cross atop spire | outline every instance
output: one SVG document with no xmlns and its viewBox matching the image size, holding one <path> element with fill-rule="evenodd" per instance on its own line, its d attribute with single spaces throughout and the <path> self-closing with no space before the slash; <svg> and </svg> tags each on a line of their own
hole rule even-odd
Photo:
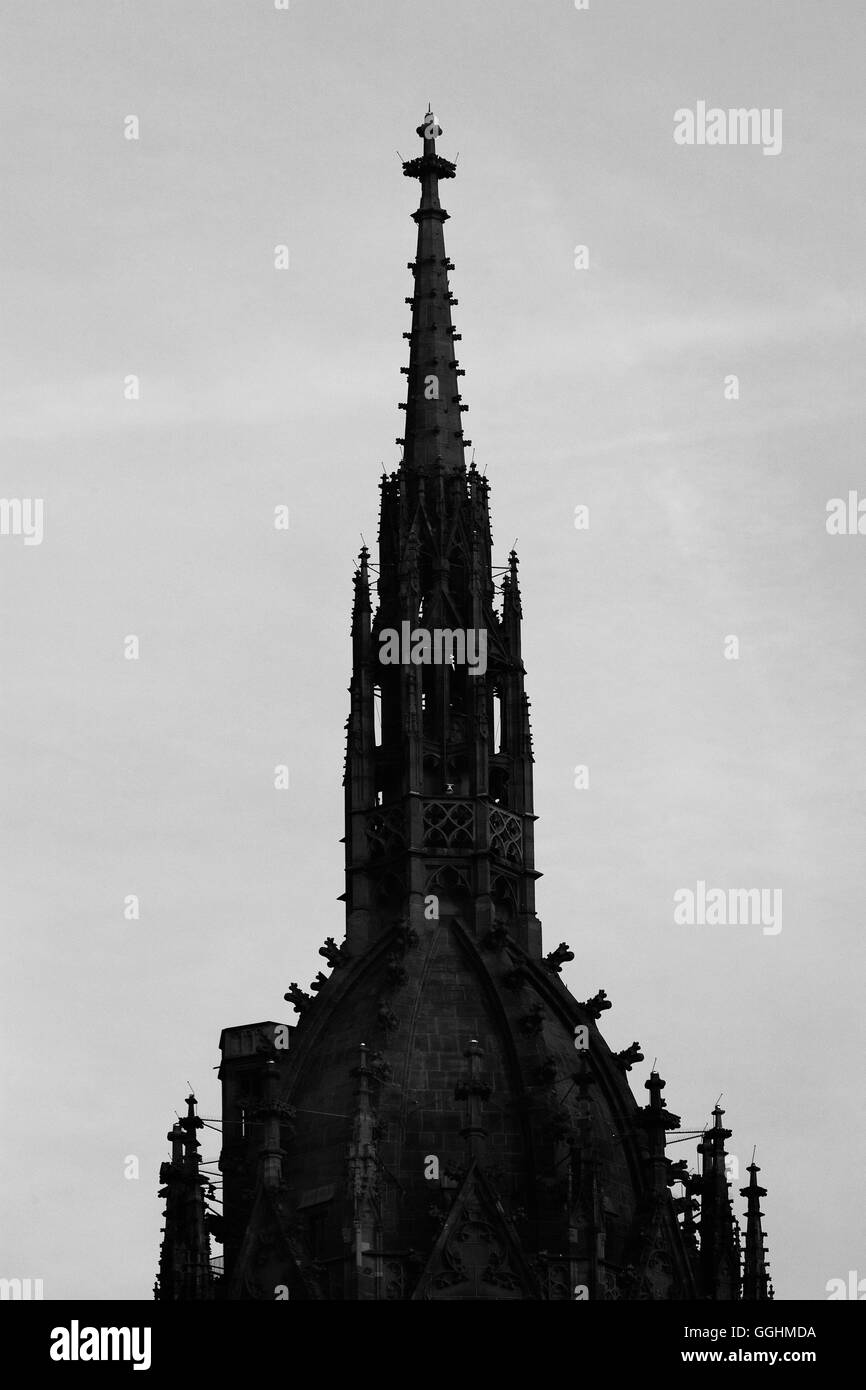
<svg viewBox="0 0 866 1390">
<path fill-rule="evenodd" d="M 435 151 L 435 140 L 442 132 L 435 120 L 432 109 L 432 104 L 428 102 L 428 109 L 421 125 L 416 130 L 418 135 L 427 141 L 432 141 Z"/>
<path fill-rule="evenodd" d="M 404 176 L 421 178 L 423 184 L 425 176 L 432 176 L 434 181 L 439 178 L 453 178 L 456 174 L 456 165 L 436 153 L 436 140 L 443 132 L 430 108 L 421 123 L 416 129 L 416 133 L 423 139 L 423 154 L 415 159 L 403 162 Z M 443 219 L 447 218 L 447 212 Z"/>
<path fill-rule="evenodd" d="M 203 1128 L 203 1121 L 197 1116 L 196 1109 L 197 1101 L 192 1091 L 186 1099 L 187 1109 L 187 1116 L 179 1121 L 179 1127 L 184 1133 L 184 1169 L 187 1174 L 193 1176 L 197 1175 L 199 1170 L 199 1152 L 200 1146 L 196 1138 L 196 1131 Z"/>
</svg>

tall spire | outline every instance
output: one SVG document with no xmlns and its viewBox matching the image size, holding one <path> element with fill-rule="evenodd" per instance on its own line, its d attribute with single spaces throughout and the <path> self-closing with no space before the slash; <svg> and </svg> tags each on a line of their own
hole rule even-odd
<svg viewBox="0 0 866 1390">
<path fill-rule="evenodd" d="M 741 1195 L 747 1198 L 747 1221 L 745 1239 L 742 1296 L 744 1300 L 772 1300 L 773 1292 L 770 1284 L 762 1223 L 763 1214 L 760 1208 L 760 1199 L 766 1195 L 766 1189 L 758 1185 L 757 1175 L 761 1170 L 754 1160 L 748 1167 L 749 1185 L 740 1189 Z"/>
<path fill-rule="evenodd" d="M 456 165 L 436 153 L 436 139 L 442 132 L 429 109 L 417 132 L 423 141 L 423 155 L 403 163 L 404 176 L 420 179 L 421 187 L 420 205 L 413 216 L 418 228 L 416 261 L 407 264 L 414 276 L 414 292 L 406 301 L 412 308 L 412 331 L 404 336 L 410 340 L 409 366 L 403 370 L 408 379 L 405 436 L 396 442 L 404 444 L 404 466 L 419 472 L 440 466 L 448 473 L 464 469 L 462 417 L 459 378 L 462 374 L 455 356 L 455 342 L 459 337 L 452 324 L 451 308 L 456 302 L 449 289 L 448 271 L 454 268 L 446 256 L 443 225 L 449 214 L 440 205 L 438 180 L 455 177 Z"/>
<path fill-rule="evenodd" d="M 403 463 L 382 479 L 377 564 L 363 550 L 356 576 L 352 628 L 353 667 L 345 769 L 347 945 L 360 953 L 399 921 L 424 931 L 426 921 L 458 919 L 480 941 L 498 923 L 535 959 L 541 958 L 540 925 L 535 914 L 534 826 L 531 737 L 520 638 L 522 616 L 515 553 L 497 587 L 493 566 L 488 484 L 473 465 L 465 466 L 457 363 L 443 228 L 447 215 L 439 200 L 439 179 L 455 177 L 455 165 L 435 152 L 440 128 L 430 110 L 419 128 L 424 153 L 403 165 L 403 173 L 420 181 L 414 286 L 410 348 Z M 376 608 L 372 611 L 368 568 L 376 572 Z"/>
<path fill-rule="evenodd" d="M 701 1278 L 704 1296 L 714 1300 L 737 1298 L 739 1290 L 739 1248 L 728 1189 L 725 1142 L 733 1133 L 722 1125 L 724 1112 L 718 1101 L 713 1110 L 713 1125 L 705 1132 L 697 1151 L 702 1157 L 700 1193 L 700 1256 Z"/>
<path fill-rule="evenodd" d="M 165 1301 L 201 1300 L 214 1297 L 205 1192 L 209 1182 L 200 1172 L 199 1144 L 195 1136 L 204 1122 L 196 1115 L 196 1097 L 191 1094 L 186 1100 L 187 1116 L 176 1122 L 167 1136 L 172 1146 L 172 1159 L 160 1167 L 161 1196 L 166 1200 L 164 1236 L 161 1248 L 159 1277 L 155 1289 L 155 1299 Z"/>
<path fill-rule="evenodd" d="M 157 1296 L 307 1301 L 738 1299 L 740 1292 L 739 1251 L 725 1171 L 725 1130 L 718 1105 L 701 1147 L 702 1173 L 695 1178 L 665 1159 L 665 1133 L 680 1124 L 663 1103 L 664 1082 L 652 1066 L 646 1107 L 639 1107 L 626 1073 L 643 1057 L 639 1043 L 613 1053 L 597 1025 L 610 1003 L 603 989 L 581 1003 L 559 977 L 575 953 L 564 942 L 544 957 L 535 903 L 533 756 L 521 639 L 523 617 L 516 550 L 494 566 L 487 479 L 463 455 L 451 308 L 438 181 L 456 171 L 435 152 L 439 129 L 428 111 L 421 155 L 404 166 L 421 183 L 406 415 L 405 458 L 381 479 L 380 529 L 371 553 L 364 543 L 355 573 L 351 629 L 352 668 L 345 768 L 345 944 L 328 937 L 318 953 L 333 968 L 329 979 L 320 970 L 306 993 L 294 981 L 285 996 L 299 1016 L 295 1027 L 265 1021 L 222 1030 L 223 1215 L 204 1214 L 194 1099 L 171 1135 L 172 1159 L 160 1172 L 168 1209 Z M 224 1276 L 208 1286 L 203 1229 L 224 1243 Z M 669 1186 L 686 1179 L 682 1234 Z M 700 1196 L 700 1251 L 693 1216 L 694 1197 Z"/>
<path fill-rule="evenodd" d="M 662 1096 L 666 1083 L 656 1071 L 652 1070 L 649 1078 L 644 1084 L 650 1095 L 649 1105 L 643 1111 L 644 1126 L 647 1133 L 649 1186 L 654 1195 L 658 1196 L 667 1190 L 666 1130 L 679 1128 L 679 1118 L 666 1110 Z"/>
</svg>

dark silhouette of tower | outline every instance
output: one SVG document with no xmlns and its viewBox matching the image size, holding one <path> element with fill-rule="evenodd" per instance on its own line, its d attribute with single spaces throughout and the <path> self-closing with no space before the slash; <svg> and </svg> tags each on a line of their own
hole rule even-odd
<svg viewBox="0 0 866 1390">
<path fill-rule="evenodd" d="M 169 1176 L 161 1298 L 411 1300 L 732 1299 L 768 1297 L 755 1197 L 750 1192 L 745 1284 L 727 1182 L 720 1109 L 702 1143 L 703 1172 L 693 1176 L 665 1157 L 666 1135 L 680 1125 L 661 1100 L 665 1083 L 653 1069 L 641 1107 L 628 1086 L 628 1071 L 643 1058 L 638 1045 L 612 1053 L 597 1026 L 609 1003 L 603 989 L 581 1003 L 559 978 L 572 953 L 564 942 L 544 956 L 535 903 L 533 753 L 521 647 L 522 612 L 516 553 L 499 569 L 493 566 L 488 482 L 466 462 L 461 384 L 439 186 L 456 168 L 435 150 L 439 129 L 430 111 L 420 128 L 424 152 L 402 166 L 420 185 L 409 341 L 402 462 L 382 483 L 377 565 L 364 547 L 354 578 L 351 685 L 345 761 L 345 942 L 328 939 L 320 950 L 332 973 L 286 993 L 298 1016 L 295 1025 L 267 1022 L 224 1030 L 221 1040 L 223 1213 L 209 1216 L 200 1184 L 194 1213 L 224 1243 L 224 1276 L 215 1287 L 176 1274 L 177 1221 Z"/>
<path fill-rule="evenodd" d="M 191 1094 L 187 1099 L 187 1116 L 174 1124 L 168 1136 L 172 1149 L 172 1161 L 161 1164 L 160 1181 L 163 1185 L 159 1194 L 166 1201 L 164 1237 L 161 1248 L 159 1273 L 154 1290 L 156 1300 L 205 1300 L 214 1297 L 214 1280 L 210 1254 L 205 1193 L 208 1183 L 200 1171 L 199 1148 L 196 1133 L 204 1124 L 196 1113 L 196 1098 Z"/>
<path fill-rule="evenodd" d="M 773 1293 L 766 1253 L 762 1222 L 763 1214 L 760 1209 L 760 1199 L 766 1195 L 766 1189 L 758 1185 L 757 1176 L 761 1169 L 753 1162 L 748 1166 L 749 1185 L 740 1189 L 741 1195 L 747 1198 L 747 1224 L 744 1240 L 742 1297 L 747 1300 L 761 1300 L 772 1299 Z"/>
</svg>

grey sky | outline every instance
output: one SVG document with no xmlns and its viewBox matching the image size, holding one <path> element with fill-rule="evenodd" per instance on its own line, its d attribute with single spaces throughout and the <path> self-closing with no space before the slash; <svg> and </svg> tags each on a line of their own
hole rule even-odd
<svg viewBox="0 0 866 1390">
<path fill-rule="evenodd" d="M 648 0 L 531 3 L 293 0 L 286 14 L 266 0 L 9 5 L 3 47 L 4 304 L 1 496 L 45 498 L 44 544 L 0 536 L 2 905 L 8 963 L 4 975 L 3 1276 L 43 1277 L 46 1297 L 148 1298 L 156 1268 L 165 1134 L 191 1082 L 208 1117 L 218 1114 L 217 1043 L 221 1026 L 292 1015 L 282 992 L 315 976 L 322 939 L 342 933 L 342 771 L 352 567 L 362 533 L 374 544 L 380 467 L 396 465 L 417 186 L 400 175 L 429 98 L 459 177 L 443 187 L 470 436 L 491 480 L 497 561 L 519 535 L 528 679 L 535 734 L 539 906 L 548 950 L 565 938 L 577 952 L 564 977 L 579 998 L 607 988 L 606 1038 L 620 1048 L 639 1038 L 647 1059 L 630 1074 L 638 1098 L 654 1056 L 684 1127 L 704 1125 L 720 1091 L 742 1170 L 757 1143 L 776 1296 L 823 1299 L 827 1280 L 866 1268 L 861 1196 L 864 841 L 864 537 L 827 536 L 826 501 L 866 485 L 863 463 L 862 5 Z M 675 145 L 673 111 L 697 103 L 783 109 L 783 152 Z M 674 926 L 673 893 L 701 879 L 714 886 L 782 888 L 784 928 Z M 273 766 L 290 765 L 290 792 L 273 791 Z M 123 921 L 127 893 L 141 895 L 141 921 Z M 290 532 L 273 531 L 276 504 L 290 505 Z M 290 270 L 273 270 L 274 244 L 290 246 Z M 573 789 L 574 765 L 589 764 L 590 790 Z M 140 375 L 141 400 L 123 400 L 127 374 Z M 740 661 L 723 659 L 725 635 L 739 635 Z M 590 531 L 573 529 L 578 503 L 590 506 Z M 139 662 L 122 657 L 128 633 L 142 642 Z M 122 138 L 127 114 L 140 117 L 140 140 Z M 727 374 L 739 375 L 740 400 L 723 399 Z M 590 269 L 574 269 L 575 245 L 590 247 Z M 124 1179 L 125 1156 L 139 1158 L 140 1180 Z"/>
</svg>

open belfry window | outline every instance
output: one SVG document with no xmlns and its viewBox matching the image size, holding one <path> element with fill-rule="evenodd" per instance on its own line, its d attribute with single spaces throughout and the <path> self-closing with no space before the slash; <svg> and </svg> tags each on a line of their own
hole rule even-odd
<svg viewBox="0 0 866 1390">
<path fill-rule="evenodd" d="M 382 693 L 381 686 L 377 684 L 373 689 L 373 703 L 374 733 L 375 745 L 377 748 L 382 746 L 383 733 L 382 718 Z"/>
<path fill-rule="evenodd" d="M 498 687 L 494 687 L 492 694 L 492 703 L 493 753 L 503 752 L 504 740 L 504 732 L 503 703 L 501 693 Z"/>
</svg>

